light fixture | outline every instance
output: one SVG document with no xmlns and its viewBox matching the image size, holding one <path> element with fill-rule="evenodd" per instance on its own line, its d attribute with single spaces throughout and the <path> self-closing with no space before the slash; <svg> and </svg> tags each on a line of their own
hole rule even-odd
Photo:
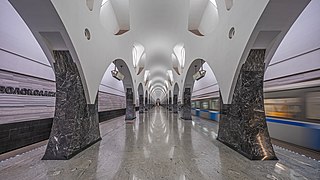
<svg viewBox="0 0 320 180">
<path fill-rule="evenodd" d="M 115 66 L 114 70 L 111 71 L 112 76 L 116 79 L 120 81 L 124 79 L 125 76 L 119 71 L 116 69 L 116 61 L 114 61 L 114 66 Z"/>
<path fill-rule="evenodd" d="M 199 70 L 194 74 L 193 75 L 193 79 L 197 81 L 204 77 L 206 73 L 206 70 L 203 69 L 203 63 L 201 59 L 201 69 Z M 196 72 L 197 65 L 195 65 L 195 70 Z"/>
</svg>

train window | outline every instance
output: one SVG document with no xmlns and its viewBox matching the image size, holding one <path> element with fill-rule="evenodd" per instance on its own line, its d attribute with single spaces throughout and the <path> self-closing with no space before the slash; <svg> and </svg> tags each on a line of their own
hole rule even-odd
<svg viewBox="0 0 320 180">
<path fill-rule="evenodd" d="M 209 107 L 208 103 L 209 102 L 205 101 L 203 102 L 202 103 L 202 109 L 208 109 Z"/>
<path fill-rule="evenodd" d="M 215 110 L 219 110 L 219 99 L 211 99 L 210 104 L 210 109 Z"/>
<path fill-rule="evenodd" d="M 200 101 L 197 101 L 195 102 L 196 108 L 200 109 Z"/>
<path fill-rule="evenodd" d="M 264 104 L 265 102 L 265 108 L 266 116 L 270 116 L 277 117 L 295 119 L 297 119 L 302 116 L 301 115 L 302 110 L 301 109 L 301 99 L 299 98 L 283 98 L 279 99 L 265 99 Z"/>
<path fill-rule="evenodd" d="M 192 108 L 193 108 L 197 107 L 195 106 L 195 102 L 192 102 L 191 104 Z"/>
<path fill-rule="evenodd" d="M 312 93 L 308 93 L 306 97 L 306 115 L 308 119 L 320 119 L 320 92 L 310 92 Z"/>
</svg>

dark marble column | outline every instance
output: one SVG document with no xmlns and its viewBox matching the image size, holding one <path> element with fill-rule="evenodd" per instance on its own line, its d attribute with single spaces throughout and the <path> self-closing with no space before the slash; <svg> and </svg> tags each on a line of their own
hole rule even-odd
<svg viewBox="0 0 320 180">
<path fill-rule="evenodd" d="M 145 111 L 148 111 L 148 99 L 149 98 L 145 97 Z"/>
<path fill-rule="evenodd" d="M 172 97 L 169 97 L 169 111 L 172 111 Z"/>
<path fill-rule="evenodd" d="M 263 90 L 264 68 L 265 49 L 257 49 L 255 50 L 251 50 L 245 63 L 242 65 L 233 96 L 232 103 L 230 104 L 221 104 L 221 118 L 219 124 L 218 140 L 222 142 L 252 160 L 257 160 L 276 159 L 276 157 L 271 142 L 266 122 L 264 109 Z"/>
<path fill-rule="evenodd" d="M 143 113 L 144 111 L 144 107 L 143 102 L 144 98 L 143 100 L 143 95 L 139 95 L 139 113 Z"/>
<path fill-rule="evenodd" d="M 178 95 L 174 95 L 173 98 L 173 113 L 178 113 Z"/>
<path fill-rule="evenodd" d="M 185 120 L 192 120 L 191 113 L 191 89 L 189 88 L 185 88 L 185 90 L 183 96 L 183 104 L 181 113 L 181 118 Z"/>
<path fill-rule="evenodd" d="M 101 139 L 100 135 L 99 126 L 98 112 L 97 99 L 95 104 L 87 104 L 81 79 L 77 67 L 68 51 L 53 51 L 55 61 L 54 65 L 56 80 L 56 94 L 55 115 L 53 119 L 53 124 L 47 147 L 43 159 L 46 160 L 65 160 L 69 159 L 78 153 Z"/>
<path fill-rule="evenodd" d="M 125 120 L 132 120 L 136 118 L 135 113 L 135 108 L 134 104 L 133 93 L 132 88 L 127 88 L 126 95 L 126 113 Z"/>
</svg>

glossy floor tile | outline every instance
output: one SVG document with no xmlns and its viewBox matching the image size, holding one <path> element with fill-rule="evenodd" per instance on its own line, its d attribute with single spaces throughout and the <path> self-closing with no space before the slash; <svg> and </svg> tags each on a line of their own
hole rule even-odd
<svg viewBox="0 0 320 180">
<path fill-rule="evenodd" d="M 319 179 L 320 175 L 320 163 L 316 161 L 277 147 L 274 148 L 279 159 L 278 161 L 251 161 L 216 140 L 218 124 L 212 121 L 203 120 L 195 117 L 193 121 L 186 121 L 179 119 L 177 115 L 173 114 L 162 108 L 157 107 L 147 113 L 141 114 L 137 114 L 137 119 L 131 123 L 125 123 L 124 117 L 117 118 L 113 120 L 100 124 L 102 140 L 71 159 L 67 161 L 43 161 L 41 158 L 45 150 L 44 146 L 34 150 L 4 161 L 0 163 L 0 180 L 33 179 L 114 179 L 127 180 L 176 179 L 180 180 L 191 179 L 228 179 Z"/>
</svg>

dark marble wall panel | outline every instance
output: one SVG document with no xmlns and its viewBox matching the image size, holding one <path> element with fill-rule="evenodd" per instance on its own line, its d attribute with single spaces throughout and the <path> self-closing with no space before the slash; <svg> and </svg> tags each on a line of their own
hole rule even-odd
<svg viewBox="0 0 320 180">
<path fill-rule="evenodd" d="M 173 113 L 178 113 L 178 95 L 174 95 L 173 98 Z"/>
<path fill-rule="evenodd" d="M 183 94 L 183 104 L 181 112 L 181 118 L 185 120 L 192 120 L 191 113 L 191 89 L 189 88 L 185 88 L 185 90 Z"/>
<path fill-rule="evenodd" d="M 132 88 L 127 88 L 126 95 L 126 115 L 125 120 L 132 120 L 136 118 L 135 115 L 135 111 L 136 111 L 134 103 L 133 94 Z"/>
<path fill-rule="evenodd" d="M 51 133 L 45 154 L 43 159 L 50 160 L 69 159 L 84 149 L 101 139 L 99 130 L 98 109 L 97 101 L 94 105 L 87 104 L 82 83 L 80 77 L 77 67 L 68 51 L 53 51 L 55 61 L 54 66 L 56 78 L 56 108 Z"/>
<path fill-rule="evenodd" d="M 117 117 L 125 115 L 126 111 L 126 109 L 117 109 L 119 110 L 114 110 L 99 112 L 99 122 L 103 122 Z"/>
<path fill-rule="evenodd" d="M 221 104 L 221 118 L 219 124 L 218 140 L 224 143 L 250 159 L 255 160 L 276 159 L 269 135 L 265 117 L 263 97 L 264 58 L 265 56 L 265 50 L 255 49 L 257 50 L 251 50 L 247 59 L 241 69 L 234 92 L 232 102 L 231 104 Z"/>
<path fill-rule="evenodd" d="M 13 150 L 45 140 L 49 138 L 50 133 L 53 119 L 51 118 L 47 118 L 49 119 L 44 119 L 31 121 L 27 121 L 12 123 L 4 124 L 0 124 L 0 154 Z"/>
</svg>

